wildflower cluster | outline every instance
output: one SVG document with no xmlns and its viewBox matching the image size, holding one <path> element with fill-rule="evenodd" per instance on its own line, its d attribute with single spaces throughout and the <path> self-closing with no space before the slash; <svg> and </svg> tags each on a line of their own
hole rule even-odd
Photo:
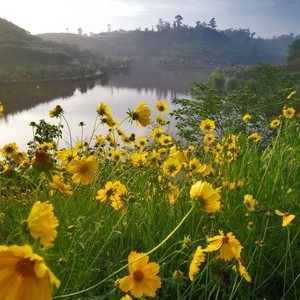
<svg viewBox="0 0 300 300">
<path fill-rule="evenodd" d="M 61 137 L 58 128 L 66 121 L 63 107 L 57 106 L 49 113 L 59 123 L 55 128 L 43 123 L 33 126 L 36 130 L 34 144 L 27 152 L 20 151 L 16 142 L 7 143 L 0 148 L 1 194 L 0 219 L 1 229 L 0 264 L 0 299 L 51 299 L 53 292 L 63 297 L 95 298 L 101 294 L 104 298 L 129 299 L 148 297 L 157 297 L 161 299 L 214 297 L 229 298 L 244 296 L 272 298 L 273 294 L 266 294 L 265 283 L 283 279 L 281 296 L 300 295 L 296 285 L 300 269 L 294 259 L 298 250 L 296 240 L 298 230 L 299 187 L 297 175 L 300 171 L 299 158 L 299 116 L 289 102 L 284 103 L 281 116 L 267 121 L 265 132 L 255 131 L 251 124 L 256 118 L 248 113 L 238 120 L 244 130 L 224 133 L 217 120 L 209 118 L 198 121 L 197 129 L 202 136 L 197 142 L 186 145 L 176 139 L 164 114 L 168 111 L 168 104 L 160 99 L 155 105 L 157 116 L 153 118 L 151 110 L 145 102 L 139 103 L 135 109 L 129 110 L 123 120 L 115 120 L 108 104 L 102 102 L 97 106 L 95 125 L 89 138 L 75 140 L 70 137 L 70 143 L 60 148 Z M 124 131 L 122 127 L 125 121 L 148 129 L 140 136 Z M 293 92 L 286 97 L 288 101 L 297 94 Z M 4 112 L 0 102 L 0 115 Z"/>
</svg>

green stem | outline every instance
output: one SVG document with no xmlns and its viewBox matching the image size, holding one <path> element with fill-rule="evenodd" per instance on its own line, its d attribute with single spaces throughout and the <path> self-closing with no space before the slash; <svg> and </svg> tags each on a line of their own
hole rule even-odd
<svg viewBox="0 0 300 300">
<path fill-rule="evenodd" d="M 92 286 L 89 287 L 83 290 L 69 294 L 62 295 L 58 296 L 54 296 L 53 299 L 64 298 L 81 294 L 85 292 L 91 291 L 93 289 L 99 286 L 105 282 L 109 279 L 113 277 L 120 272 L 125 269 L 130 265 L 143 258 L 149 255 L 158 249 L 168 241 L 182 225 L 191 213 L 195 207 L 195 203 L 193 201 L 191 208 L 178 224 L 167 237 L 156 246 L 146 253 L 138 258 L 123 266 L 101 281 Z"/>
</svg>

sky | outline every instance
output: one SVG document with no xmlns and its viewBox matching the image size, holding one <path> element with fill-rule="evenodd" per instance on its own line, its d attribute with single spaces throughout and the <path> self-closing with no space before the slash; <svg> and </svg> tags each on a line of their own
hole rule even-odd
<svg viewBox="0 0 300 300">
<path fill-rule="evenodd" d="M 229 28 L 238 29 L 248 29 L 256 33 L 255 37 L 269 38 L 292 33 L 296 35 L 300 34 L 300 0 L 7 0 L 1 3 L 0 17 L 9 21 L 33 34 L 56 32 L 63 32 L 78 33 L 78 28 L 82 29 L 85 34 L 107 32 L 109 23 L 112 31 L 121 29 L 128 30 L 142 29 L 156 27 L 159 19 L 173 23 L 177 14 L 181 15 L 183 24 L 195 27 L 196 21 L 207 22 L 212 18 L 216 18 L 217 29 L 224 30 Z"/>
</svg>

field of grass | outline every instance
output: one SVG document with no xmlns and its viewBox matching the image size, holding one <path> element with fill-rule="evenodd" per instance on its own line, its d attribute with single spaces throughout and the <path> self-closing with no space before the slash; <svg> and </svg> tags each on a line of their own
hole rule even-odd
<svg viewBox="0 0 300 300">
<path fill-rule="evenodd" d="M 164 121 L 168 106 L 162 101 L 156 102 L 157 114 L 151 113 L 146 103 L 141 103 L 135 110 L 129 110 L 123 121 L 114 119 L 108 106 L 102 102 L 95 110 L 95 130 L 87 141 L 70 141 L 70 148 L 61 148 L 60 123 L 67 127 L 67 117 L 61 107 L 57 106 L 50 113 L 57 125 L 33 124 L 34 136 L 27 153 L 19 151 L 17 143 L 1 145 L 0 238 L 0 299 L 7 299 L 135 299 L 248 299 L 300 299 L 300 231 L 299 227 L 300 163 L 300 116 L 290 104 L 295 93 L 282 102 L 282 115 L 272 120 L 264 120 L 268 133 L 252 131 L 253 116 L 246 115 L 239 122 L 246 124 L 246 130 L 239 133 L 223 132 L 221 137 L 213 119 L 199 120 L 199 129 L 204 139 L 184 146 L 168 133 L 168 125 Z M 122 123 L 132 121 L 134 126 L 149 126 L 151 137 L 128 136 L 122 129 Z M 107 135 L 97 135 L 97 126 L 107 126 Z"/>
</svg>

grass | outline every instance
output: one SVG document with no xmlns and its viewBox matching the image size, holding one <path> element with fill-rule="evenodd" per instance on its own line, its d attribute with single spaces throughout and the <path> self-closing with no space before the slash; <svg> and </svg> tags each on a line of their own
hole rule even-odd
<svg viewBox="0 0 300 300">
<path fill-rule="evenodd" d="M 115 144 L 105 136 L 103 145 L 91 137 L 91 141 L 80 143 L 73 141 L 73 152 L 77 151 L 77 157 L 96 157 L 100 167 L 87 185 L 75 182 L 69 167 L 71 159 L 66 163 L 58 157 L 59 146 L 46 139 L 33 142 L 27 154 L 17 155 L 20 151 L 13 145 L 13 156 L 7 149 L 7 144 L 2 147 L 0 206 L 1 219 L 0 236 L 2 245 L 32 245 L 35 251 L 45 258 L 48 265 L 61 282 L 60 288 L 53 291 L 53 299 L 120 299 L 126 294 L 118 287 L 117 280 L 128 274 L 127 257 L 131 251 L 149 254 L 151 262 L 157 262 L 160 267 L 159 276 L 163 285 L 156 292 L 155 299 L 300 299 L 299 228 L 300 157 L 299 149 L 300 141 L 299 114 L 288 118 L 280 116 L 280 125 L 273 129 L 272 135 L 263 136 L 261 141 L 249 141 L 250 132 L 245 131 L 233 136 L 227 131 L 210 145 L 206 145 L 201 142 L 184 146 L 173 139 L 166 143 L 162 138 L 156 138 L 144 146 L 120 144 L 126 133 L 117 134 L 118 125 L 112 123 L 107 130 L 115 136 Z M 218 252 L 209 252 L 193 282 L 189 278 L 189 268 L 197 246 L 204 248 L 208 245 L 207 238 L 217 236 L 220 230 L 233 233 L 242 246 L 241 259 L 252 280 L 248 282 L 238 271 L 235 259 L 227 261 L 220 259 Z M 59 221 L 57 236 L 52 247 L 42 247 L 32 237 L 24 225 L 33 204 L 37 200 L 50 202 L 54 207 L 54 212 Z M 190 188 L 198 181 L 210 183 L 215 189 L 221 186 L 221 210 L 215 213 L 207 213 L 190 195 Z M 126 193 L 122 195 L 123 207 L 119 209 L 112 208 L 110 200 L 100 201 L 96 199 L 98 191 L 109 182 L 120 181 L 126 188 Z M 71 186 L 72 195 L 67 195 L 50 186 L 54 174 L 60 174 L 62 182 Z M 171 176 L 162 170 L 167 157 L 180 162 L 181 170 Z M 275 213 L 275 209 L 296 216 L 288 226 L 282 226 L 282 217 Z M 246 194 L 252 195 L 257 202 L 253 210 L 248 211 L 243 199 Z M 37 150 L 50 155 L 37 168 Z M 201 162 L 202 168 L 192 170 L 189 164 L 194 157 Z M 103 126 L 108 113 L 100 114 L 98 109 L 97 122 Z M 136 153 L 145 154 L 138 164 L 130 159 Z M 57 114 L 58 122 L 67 121 L 67 116 L 61 111 Z M 167 135 L 167 127 L 153 122 L 151 128 L 162 127 Z M 153 153 L 160 154 L 153 160 Z M 210 165 L 213 171 L 206 171 Z"/>
</svg>

